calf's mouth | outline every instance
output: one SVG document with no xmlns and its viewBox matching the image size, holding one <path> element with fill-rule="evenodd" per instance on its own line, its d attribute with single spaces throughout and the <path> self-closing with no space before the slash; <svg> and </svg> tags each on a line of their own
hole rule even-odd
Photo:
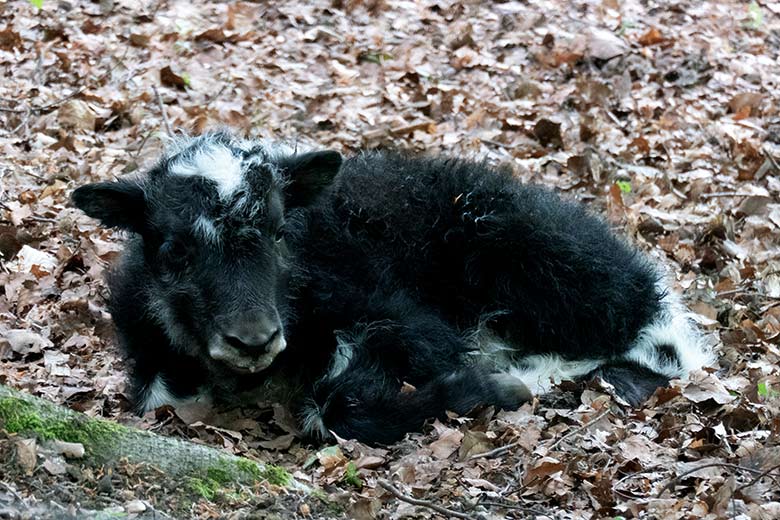
<svg viewBox="0 0 780 520">
<path fill-rule="evenodd" d="M 238 373 L 257 373 L 269 367 L 279 353 L 285 349 L 287 344 L 284 334 L 278 333 L 261 352 L 248 352 L 235 347 L 227 342 L 224 338 L 219 336 L 215 337 L 209 342 L 208 349 L 209 356 L 214 360 L 222 363 L 232 370 Z"/>
</svg>

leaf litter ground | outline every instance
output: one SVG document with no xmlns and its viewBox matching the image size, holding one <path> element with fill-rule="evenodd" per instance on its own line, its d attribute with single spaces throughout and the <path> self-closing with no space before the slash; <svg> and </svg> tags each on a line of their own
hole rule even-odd
<svg viewBox="0 0 780 520">
<path fill-rule="evenodd" d="M 134 517 L 278 518 L 719 518 L 780 518 L 780 84 L 780 2 L 509 1 L 503 2 L 343 0 L 278 3 L 137 2 L 126 0 L 93 2 L 44 0 L 42 10 L 25 1 L 5 1 L 0 21 L 0 211 L 0 382 L 85 412 L 283 466 L 299 480 L 322 488 L 326 495 L 302 496 L 265 483 L 252 489 L 207 492 L 119 462 L 111 467 L 85 468 L 53 448 L 3 433 L 0 439 L 0 514 L 10 518 L 118 515 Z M 512 412 L 477 411 L 470 417 L 435 423 L 399 444 L 379 449 L 347 441 L 328 447 L 301 443 L 289 412 L 273 402 L 229 409 L 197 406 L 162 408 L 140 419 L 128 413 L 122 362 L 114 346 L 101 275 L 121 250 L 121 235 L 102 229 L 68 205 L 68 195 L 77 184 L 135 174 L 155 162 L 167 125 L 193 133 L 225 124 L 245 133 L 353 152 L 366 147 L 393 146 L 479 158 L 514 169 L 521 179 L 550 186 L 588 205 L 669 268 L 720 358 L 718 366 L 657 392 L 642 409 L 629 409 L 601 385 L 562 384 L 558 391 Z"/>
</svg>

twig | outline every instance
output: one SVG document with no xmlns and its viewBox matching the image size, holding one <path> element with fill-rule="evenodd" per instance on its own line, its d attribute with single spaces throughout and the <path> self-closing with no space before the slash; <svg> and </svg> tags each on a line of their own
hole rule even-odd
<svg viewBox="0 0 780 520">
<path fill-rule="evenodd" d="M 490 139 L 480 138 L 480 142 L 487 144 L 504 149 L 510 150 L 514 148 L 515 147 L 509 144 L 502 143 L 498 141 Z"/>
<path fill-rule="evenodd" d="M 380 486 L 391 493 L 398 499 L 402 501 L 416 506 L 428 508 L 441 514 L 447 517 L 455 518 L 468 519 L 472 518 L 471 515 L 461 512 L 452 510 L 436 504 L 428 500 L 416 499 L 406 495 L 396 488 L 388 481 L 379 479 L 377 482 Z"/>
<path fill-rule="evenodd" d="M 21 503 L 23 504 L 26 502 L 23 498 L 15 489 L 5 482 L 0 480 L 0 484 Z"/>
<path fill-rule="evenodd" d="M 481 453 L 477 453 L 468 458 L 470 460 L 495 457 L 501 455 L 515 447 L 520 443 L 518 442 L 510 442 L 509 444 Z M 551 449 L 555 448 L 558 444 L 571 435 L 573 435 L 591 427 L 594 423 L 609 413 L 609 406 L 607 409 L 601 412 L 595 417 L 579 428 L 571 431 L 556 441 L 550 448 Z"/>
<path fill-rule="evenodd" d="M 490 507 L 496 507 L 513 510 L 520 510 L 525 512 L 537 515 L 545 515 L 546 513 L 535 508 L 534 507 L 521 504 L 517 504 L 508 502 L 484 501 L 480 501 L 475 504 L 479 506 Z"/>
<path fill-rule="evenodd" d="M 774 480 L 776 480 L 776 476 L 770 474 L 775 470 L 780 469 L 780 464 L 775 464 L 777 465 L 772 466 L 766 470 L 761 473 L 757 475 L 748 483 L 736 489 L 734 493 L 739 492 L 752 486 L 758 482 L 763 478 L 768 476 Z"/>
<path fill-rule="evenodd" d="M 780 173 L 780 166 L 774 157 L 769 151 L 766 147 L 762 147 L 761 151 L 765 157 L 770 163 L 776 172 Z"/>
<path fill-rule="evenodd" d="M 742 192 L 714 192 L 710 193 L 702 194 L 700 197 L 704 199 L 722 197 L 744 197 L 751 196 L 754 194 Z"/>
<path fill-rule="evenodd" d="M 156 96 L 159 107 L 167 134 L 168 136 L 173 137 L 173 131 L 167 116 L 162 98 L 156 86 L 151 86 Z"/>
<path fill-rule="evenodd" d="M 702 469 L 705 469 L 711 467 L 720 467 L 748 472 L 761 477 L 767 476 L 768 472 L 763 471 L 736 464 L 720 462 L 715 462 L 702 465 L 687 471 L 681 474 L 676 476 L 672 479 L 657 493 L 655 498 L 660 498 L 666 490 L 670 490 L 685 477 Z M 771 468 L 770 473 L 773 468 Z"/>
<path fill-rule="evenodd" d="M 553 443 L 549 448 L 549 450 L 553 450 L 555 448 L 565 440 L 584 431 L 592 426 L 602 418 L 611 412 L 611 410 L 608 405 L 606 409 L 601 412 L 591 419 L 586 423 L 580 427 L 574 430 L 569 431 L 562 437 Z"/>
<path fill-rule="evenodd" d="M 212 96 L 206 96 L 204 100 L 204 104 L 208 105 L 218 98 L 227 88 L 229 85 L 233 86 L 228 83 L 224 83 L 218 92 Z"/>
<path fill-rule="evenodd" d="M 496 448 L 489 451 L 475 454 L 470 457 L 469 456 L 469 460 L 473 460 L 481 458 L 491 458 L 502 454 L 510 450 L 519 445 L 519 442 L 516 441 Z"/>
<path fill-rule="evenodd" d="M 21 122 L 15 127 L 7 133 L 8 136 L 13 135 L 17 133 L 22 127 L 26 127 L 29 121 L 32 111 L 28 109 L 23 111 L 24 115 L 21 118 Z"/>
<path fill-rule="evenodd" d="M 43 217 L 35 215 L 30 215 L 22 218 L 27 220 L 27 219 L 39 222 L 52 224 L 56 224 L 58 220 L 51 218 L 47 217 Z"/>
</svg>

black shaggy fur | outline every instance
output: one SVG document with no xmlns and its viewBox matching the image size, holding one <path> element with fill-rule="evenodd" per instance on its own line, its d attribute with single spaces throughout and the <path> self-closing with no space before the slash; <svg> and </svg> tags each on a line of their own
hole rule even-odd
<svg viewBox="0 0 780 520">
<path fill-rule="evenodd" d="M 112 313 L 123 345 L 133 364 L 134 398 L 140 407 L 159 404 L 150 398 L 155 381 L 163 382 L 169 398 L 186 398 L 206 389 L 220 396 L 258 387 L 274 375 L 297 384 L 302 427 L 310 434 L 326 436 L 328 431 L 367 442 L 389 443 L 449 410 L 463 414 L 478 404 L 512 408 L 530 398 L 527 388 L 486 355 L 478 357 L 478 333 L 486 331 L 510 345 L 509 360 L 520 369 L 528 356 L 553 354 L 567 361 L 599 361 L 602 366 L 595 371 L 633 403 L 639 403 L 669 378 L 623 357 L 638 336 L 662 311 L 657 269 L 578 204 L 564 201 L 546 188 L 522 185 L 510 172 L 456 159 L 415 157 L 393 152 L 366 152 L 343 162 L 332 152 L 292 155 L 259 146 L 254 148 L 222 132 L 196 139 L 168 157 L 145 178 L 136 182 L 104 183 L 82 187 L 73 194 L 76 205 L 105 223 L 135 232 L 122 262 L 109 278 Z M 243 185 L 227 197 L 217 195 L 210 175 L 175 175 L 177 161 L 194 161 L 213 146 L 222 146 L 242 162 Z M 249 362 L 285 344 L 287 349 L 272 355 L 270 366 L 258 370 Z M 218 240 L 195 225 L 204 214 L 215 226 Z M 214 349 L 238 356 L 226 362 L 213 356 Z M 247 323 L 264 331 L 256 340 L 248 333 Z"/>
</svg>

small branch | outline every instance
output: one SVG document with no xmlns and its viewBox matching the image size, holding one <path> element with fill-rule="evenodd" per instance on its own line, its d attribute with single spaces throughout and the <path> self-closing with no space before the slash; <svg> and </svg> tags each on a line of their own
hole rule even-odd
<svg viewBox="0 0 780 520">
<path fill-rule="evenodd" d="M 770 474 L 774 471 L 780 469 L 780 464 L 775 464 L 777 465 L 772 466 L 766 470 L 758 474 L 748 483 L 736 489 L 734 493 L 739 492 L 752 486 L 758 482 L 763 478 L 768 476 L 776 481 L 776 476 Z"/>
<path fill-rule="evenodd" d="M 156 86 L 152 86 L 154 92 L 157 100 L 162 117 L 164 125 L 166 132 L 169 137 L 173 137 L 173 131 L 167 116 L 164 104 L 161 96 Z"/>
<path fill-rule="evenodd" d="M 774 157 L 769 151 L 766 147 L 762 147 L 762 152 L 765 157 L 770 163 L 776 172 L 780 173 L 780 166 Z"/>
<path fill-rule="evenodd" d="M 656 494 L 655 498 L 659 498 L 668 490 L 672 490 L 676 484 L 680 482 L 685 477 L 702 469 L 705 469 L 711 467 L 719 467 L 747 472 L 756 475 L 760 476 L 759 480 L 770 473 L 775 468 L 771 468 L 768 472 L 763 471 L 736 464 L 717 462 L 702 465 L 687 471 L 681 474 L 676 476 L 672 479 Z M 753 481 L 748 485 L 754 485 Z"/>
<path fill-rule="evenodd" d="M 21 495 L 11 486 L 7 483 L 3 481 L 0 481 L 0 485 L 4 487 L 6 490 L 8 492 L 16 498 L 20 503 L 24 503 L 25 501 Z"/>
<path fill-rule="evenodd" d="M 738 192 L 715 192 L 711 193 L 701 194 L 701 198 L 705 199 L 723 197 L 746 197 L 754 195 L 750 193 Z"/>
<path fill-rule="evenodd" d="M 430 509 L 450 518 L 470 519 L 472 516 L 468 514 L 452 510 L 436 504 L 428 500 L 416 499 L 406 495 L 396 488 L 388 481 L 379 479 L 377 482 L 381 487 L 388 491 L 398 499 L 402 501 L 413 505 Z"/>
<path fill-rule="evenodd" d="M 545 512 L 530 506 L 508 502 L 486 501 L 480 501 L 475 505 L 486 507 L 492 507 L 503 508 L 509 510 L 519 510 L 529 514 L 540 515 L 544 515 L 547 513 Z"/>
<path fill-rule="evenodd" d="M 549 449 L 551 450 L 563 441 L 569 437 L 579 433 L 590 427 L 610 412 L 610 408 L 608 406 L 607 408 L 578 429 L 570 431 L 551 445 Z M 510 443 L 499 447 L 489 451 L 472 455 L 469 460 L 494 457 L 502 454 L 518 446 L 519 442 L 512 442 Z"/>
<path fill-rule="evenodd" d="M 487 144 L 500 148 L 508 150 L 510 150 L 514 148 L 514 146 L 510 144 L 506 144 L 495 140 L 489 139 L 480 138 L 480 142 Z"/>
<path fill-rule="evenodd" d="M 511 442 L 511 443 L 501 446 L 489 451 L 472 455 L 468 460 L 473 460 L 481 458 L 491 458 L 502 454 L 510 450 L 519 445 L 519 442 Z"/>
<path fill-rule="evenodd" d="M 584 431 L 592 426 L 612 411 L 607 405 L 606 409 L 601 412 L 591 419 L 586 423 L 580 427 L 574 430 L 569 431 L 562 437 L 553 443 L 549 448 L 549 450 L 553 450 L 555 448 L 565 440 Z"/>
</svg>

